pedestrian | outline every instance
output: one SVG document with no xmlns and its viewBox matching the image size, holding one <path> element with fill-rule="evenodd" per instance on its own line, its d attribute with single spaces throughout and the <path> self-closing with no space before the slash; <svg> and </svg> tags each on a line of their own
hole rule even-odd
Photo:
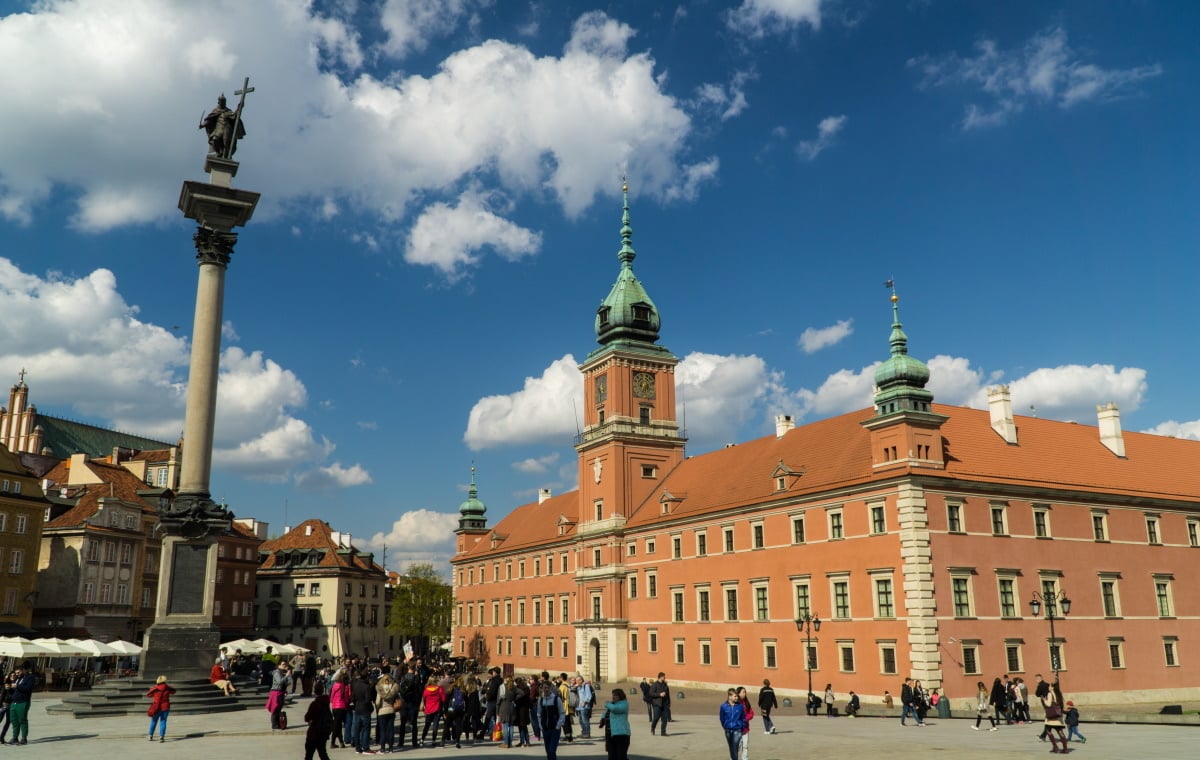
<svg viewBox="0 0 1200 760">
<path fill-rule="evenodd" d="M 222 664 L 222 658 L 217 658 L 213 666 L 210 671 L 210 683 L 222 690 L 225 696 L 231 696 L 237 693 L 237 688 L 233 686 L 226 668 Z"/>
<path fill-rule="evenodd" d="M 995 715 L 994 724 L 997 724 L 1001 719 L 1005 720 L 1005 725 L 1011 724 L 1011 706 L 1008 697 L 1008 688 L 999 678 L 995 678 L 990 691 L 989 700 L 989 704 L 995 711 Z"/>
<path fill-rule="evenodd" d="M 1050 691 L 1050 684 L 1044 680 L 1041 674 L 1036 674 L 1035 697 L 1044 705 Z M 1046 741 L 1049 728 L 1044 722 L 1043 728 L 1038 737 L 1040 741 Z"/>
<path fill-rule="evenodd" d="M 330 739 L 335 724 L 330 705 L 331 697 L 325 694 L 324 684 L 313 684 L 313 700 L 310 704 L 305 714 L 304 719 L 307 725 L 305 741 L 305 753 L 304 760 L 312 760 L 315 751 L 321 760 L 329 760 L 326 744 Z"/>
<path fill-rule="evenodd" d="M 660 672 L 656 680 L 651 686 L 651 735 L 661 723 L 661 736 L 667 736 L 667 725 L 669 721 L 670 707 L 670 696 L 669 687 L 667 683 L 665 673 Z"/>
<path fill-rule="evenodd" d="M 886 708 L 890 710 L 894 707 L 894 703 L 893 698 L 889 691 L 885 690 L 883 697 L 883 703 Z"/>
<path fill-rule="evenodd" d="M 406 667 L 406 672 L 400 681 L 400 694 L 401 700 L 399 740 L 399 744 L 402 749 L 411 728 L 411 748 L 418 748 L 418 717 L 421 713 L 421 708 L 423 700 L 423 685 L 415 671 L 415 667 L 411 664 Z"/>
<path fill-rule="evenodd" d="M 990 731 L 997 731 L 997 718 L 989 713 L 989 708 L 995 701 L 995 696 L 994 691 L 989 691 L 983 681 L 977 681 L 977 717 L 975 725 L 971 727 L 978 731 L 981 722 L 985 717 L 989 719 L 991 726 Z M 996 683 L 999 683 L 999 679 L 996 679 Z"/>
<path fill-rule="evenodd" d="M 286 702 L 287 689 L 291 682 L 289 674 L 289 666 L 287 662 L 281 662 L 270 672 L 271 684 L 266 708 L 270 714 L 270 725 L 272 730 L 279 730 L 283 728 L 280 717 Z"/>
<path fill-rule="evenodd" d="M 738 687 L 737 692 L 739 703 L 742 706 L 745 717 L 745 724 L 742 730 L 742 736 L 740 742 L 740 760 L 749 760 L 749 753 L 751 722 L 755 715 L 749 699 L 747 690 L 743 687 Z"/>
<path fill-rule="evenodd" d="M 424 720 L 421 736 L 421 745 L 433 747 L 438 744 L 438 732 L 441 714 L 446 695 L 439 685 L 436 676 L 431 675 L 427 679 L 425 688 L 422 694 L 422 701 Z"/>
<path fill-rule="evenodd" d="M 399 694 L 399 686 L 392 678 L 388 671 L 384 670 L 375 686 L 376 694 L 375 702 L 378 739 L 381 751 L 386 752 L 395 750 L 395 703 Z"/>
<path fill-rule="evenodd" d="M 481 728 L 476 738 L 490 739 L 497 714 L 499 692 L 503 682 L 499 668 L 494 667 L 489 670 L 489 677 L 483 688 L 483 702 L 485 710 Z M 543 673 L 543 678 L 548 678 L 547 674 Z"/>
<path fill-rule="evenodd" d="M 900 722 L 902 726 L 906 725 L 906 717 L 910 715 L 916 720 L 918 726 L 923 726 L 924 724 L 917 711 L 916 706 L 916 693 L 913 686 L 911 677 L 906 677 L 903 682 L 900 696 L 902 707 L 902 712 Z"/>
<path fill-rule="evenodd" d="M 719 722 L 725 734 L 731 760 L 739 760 L 739 756 L 742 732 L 746 725 L 745 713 L 739 702 L 737 690 L 733 688 L 728 688 L 726 701 L 719 707 Z"/>
<path fill-rule="evenodd" d="M 1067 739 L 1064 729 L 1062 696 L 1057 680 L 1049 688 L 1046 697 L 1042 700 L 1045 717 L 1045 730 L 1052 745 L 1051 753 L 1060 753 L 1065 754 L 1070 751 L 1067 745 Z M 1061 747 L 1058 745 L 1061 740 Z"/>
<path fill-rule="evenodd" d="M 577 678 L 578 705 L 577 712 L 579 719 L 581 739 L 591 739 L 591 718 L 595 697 L 594 690 L 590 682 L 582 678 Z"/>
<path fill-rule="evenodd" d="M 762 717 L 764 728 L 764 733 L 768 735 L 776 733 L 773 721 L 771 717 L 771 711 L 779 706 L 776 696 L 769 679 L 763 679 L 763 685 L 758 697 L 758 704 Z"/>
<path fill-rule="evenodd" d="M 1086 743 L 1086 738 L 1080 733 L 1078 728 L 1080 719 L 1079 712 L 1073 701 L 1067 701 L 1066 706 L 1065 723 L 1068 728 L 1068 732 L 1067 741 L 1070 741 L 1073 736 L 1078 737 L 1078 741 L 1082 743 Z"/>
<path fill-rule="evenodd" d="M 653 723 L 653 709 L 651 697 L 651 686 L 646 677 L 643 677 L 639 686 L 642 696 L 642 702 L 646 705 L 647 711 L 648 721 Z"/>
<path fill-rule="evenodd" d="M 928 694 L 922 685 L 921 681 L 918 679 L 913 681 L 914 706 L 918 720 L 918 725 L 923 726 L 925 722 L 925 718 L 929 707 L 929 699 Z"/>
<path fill-rule="evenodd" d="M 175 693 L 176 689 L 168 684 L 166 675 L 161 675 L 157 677 L 155 686 L 146 692 L 145 696 L 152 698 L 147 713 L 150 718 L 148 734 L 149 741 L 153 741 L 155 728 L 159 726 L 159 743 L 165 742 L 165 735 L 170 708 L 170 696 Z M 14 729 L 14 739 L 19 729 L 19 727 Z"/>
<path fill-rule="evenodd" d="M 480 730 L 480 724 L 484 709 L 481 700 L 480 680 L 473 675 L 466 677 L 464 690 L 466 697 L 466 713 L 464 727 L 467 737 L 474 743 L 478 741 L 477 737 Z M 536 730 L 537 739 L 541 740 L 540 726 Z"/>
<path fill-rule="evenodd" d="M 628 754 L 631 738 L 631 729 L 629 721 L 629 705 L 625 692 L 618 687 L 612 690 L 612 701 L 604 703 L 605 713 L 601 722 L 605 724 L 607 760 L 628 760 Z"/>
<path fill-rule="evenodd" d="M 0 731 L 0 745 L 7 743 L 5 739 L 10 726 L 10 719 L 11 715 L 10 711 L 13 693 L 14 677 L 14 673 L 10 673 L 3 679 L 3 686 L 0 690 L 0 722 L 4 723 Z"/>
<path fill-rule="evenodd" d="M 372 721 L 371 716 L 375 706 L 376 691 L 368 679 L 368 673 L 365 667 L 359 667 L 350 683 L 352 708 L 354 716 L 353 744 L 357 753 L 368 754 L 373 754 L 370 749 Z"/>
<path fill-rule="evenodd" d="M 562 729 L 566 718 L 566 710 L 561 700 L 561 696 L 548 679 L 540 681 L 539 693 L 534 705 L 534 720 L 538 725 L 542 736 L 547 760 L 556 760 L 558 747 Z"/>
<path fill-rule="evenodd" d="M 849 697 L 847 705 L 845 709 L 846 713 L 849 718 L 856 718 L 861 708 L 861 702 L 859 697 L 852 689 L 849 693 Z"/>
<path fill-rule="evenodd" d="M 827 683 L 824 693 L 824 702 L 826 709 L 826 717 L 831 718 L 835 717 L 835 695 L 831 684 Z"/>
<path fill-rule="evenodd" d="M 340 670 L 333 678 L 333 683 L 329 696 L 330 705 L 333 721 L 330 736 L 330 748 L 347 747 L 344 733 L 346 725 L 347 715 L 351 699 L 351 694 L 349 682 L 349 674 L 344 670 Z"/>
<path fill-rule="evenodd" d="M 510 676 L 506 676 L 502 682 L 499 693 L 497 707 L 497 717 L 502 727 L 501 741 L 505 748 L 512 748 L 513 732 L 517 718 L 516 696 L 514 679 Z"/>
</svg>

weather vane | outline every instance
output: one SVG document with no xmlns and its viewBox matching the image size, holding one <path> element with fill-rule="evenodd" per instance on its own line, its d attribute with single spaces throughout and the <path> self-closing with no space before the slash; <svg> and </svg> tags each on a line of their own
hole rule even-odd
<svg viewBox="0 0 1200 760">
<path fill-rule="evenodd" d="M 255 88 L 249 86 L 249 78 L 245 77 L 242 89 L 234 91 L 240 98 L 236 110 L 232 110 L 227 107 L 224 93 L 218 97 L 217 106 L 202 118 L 198 128 L 206 130 L 211 154 L 223 159 L 231 160 L 237 147 L 237 141 L 247 134 L 242 116 L 246 94 L 254 92 Z"/>
</svg>

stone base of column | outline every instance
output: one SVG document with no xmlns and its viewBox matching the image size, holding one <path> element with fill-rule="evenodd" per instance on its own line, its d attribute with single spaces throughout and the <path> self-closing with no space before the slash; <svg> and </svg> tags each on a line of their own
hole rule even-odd
<svg viewBox="0 0 1200 760">
<path fill-rule="evenodd" d="M 181 681 L 190 679 L 207 678 L 219 653 L 220 632 L 216 625 L 206 624 L 171 625 L 155 624 L 145 631 L 144 650 L 140 656 L 139 677 L 152 681 L 160 675 L 166 675 L 169 681 Z"/>
</svg>

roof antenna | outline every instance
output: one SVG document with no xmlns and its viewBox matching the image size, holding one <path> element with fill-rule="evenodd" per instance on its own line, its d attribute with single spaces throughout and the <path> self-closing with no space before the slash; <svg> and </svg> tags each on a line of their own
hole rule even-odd
<svg viewBox="0 0 1200 760">
<path fill-rule="evenodd" d="M 576 435 L 577 439 L 582 437 L 582 425 L 576 405 L 576 401 L 573 395 L 571 400 L 574 420 L 576 424 Z"/>
</svg>

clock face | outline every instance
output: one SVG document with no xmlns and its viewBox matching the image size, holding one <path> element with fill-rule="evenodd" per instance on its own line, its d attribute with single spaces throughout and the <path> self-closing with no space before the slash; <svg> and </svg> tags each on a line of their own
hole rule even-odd
<svg viewBox="0 0 1200 760">
<path fill-rule="evenodd" d="M 594 395 L 595 403 L 598 404 L 605 402 L 607 397 L 607 379 L 606 375 L 600 375 L 595 381 Z"/>
<path fill-rule="evenodd" d="M 638 372 L 633 375 L 633 384 L 634 396 L 638 398 L 655 399 L 655 378 L 652 373 Z"/>
</svg>

